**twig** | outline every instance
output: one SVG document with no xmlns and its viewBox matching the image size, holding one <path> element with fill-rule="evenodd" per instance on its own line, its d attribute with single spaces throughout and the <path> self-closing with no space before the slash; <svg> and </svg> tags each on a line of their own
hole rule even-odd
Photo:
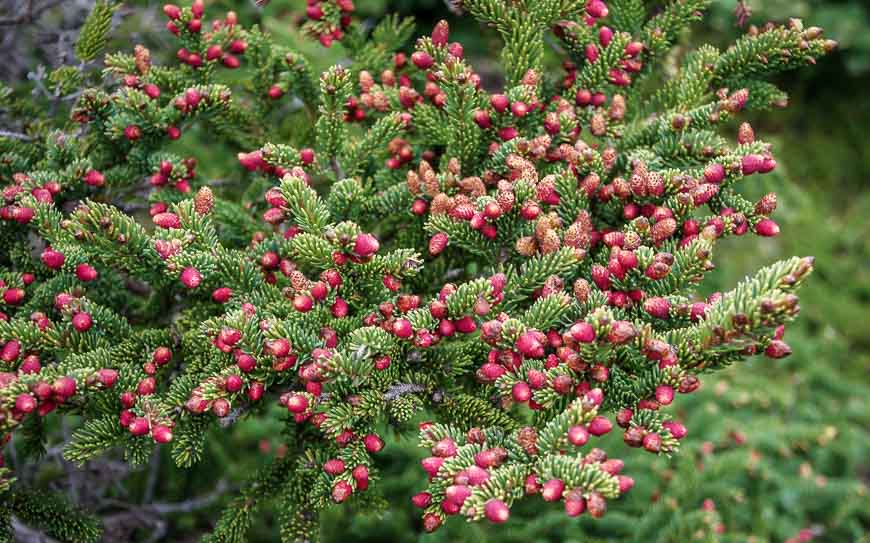
<svg viewBox="0 0 870 543">
<path fill-rule="evenodd" d="M 79 503 L 80 495 L 81 471 L 75 468 L 72 463 L 68 462 L 63 458 L 62 454 L 58 454 L 57 459 L 59 463 L 66 473 L 69 484 L 69 490 L 73 503 Z M 72 439 L 72 434 L 68 420 L 64 418 L 61 424 L 61 428 L 64 440 L 64 443 L 69 443 Z"/>
<path fill-rule="evenodd" d="M 13 139 L 17 139 L 25 141 L 29 141 L 33 140 L 33 138 L 25 134 L 14 132 L 4 130 L 0 130 L 0 137 L 5 137 Z"/>
<path fill-rule="evenodd" d="M 149 463 L 149 468 L 145 491 L 144 490 L 142 501 L 144 504 L 148 504 L 153 498 L 159 472 L 160 468 L 160 447 L 154 447 L 152 453 Z"/>
<path fill-rule="evenodd" d="M 27 0 L 27 6 L 22 14 L 16 17 L 0 18 L 0 26 L 13 26 L 25 24 L 30 24 L 34 22 L 46 11 L 62 3 L 64 0 L 51 0 L 38 8 L 34 8 L 34 0 Z"/>
<path fill-rule="evenodd" d="M 445 281 L 451 281 L 456 279 L 462 276 L 466 271 L 464 268 L 453 268 L 446 271 L 444 277 Z"/>
<path fill-rule="evenodd" d="M 461 16 L 465 13 L 463 7 L 462 9 L 462 4 L 461 0 L 444 0 L 445 7 L 454 15 Z"/>
<path fill-rule="evenodd" d="M 343 170 L 336 157 L 332 157 L 330 161 L 330 165 L 338 180 L 344 179 L 345 175 Z"/>
<path fill-rule="evenodd" d="M 544 34 L 544 42 L 553 49 L 554 52 L 560 55 L 564 55 L 567 54 L 565 48 L 551 38 L 549 34 Z"/>
<path fill-rule="evenodd" d="M 17 517 L 13 516 L 12 519 L 12 524 L 14 541 L 21 543 L 59 543 L 58 541 L 46 535 L 39 531 L 29 527 L 20 521 Z"/>
<path fill-rule="evenodd" d="M 218 423 L 222 428 L 226 428 L 232 426 L 240 418 L 252 408 L 248 405 L 235 408 L 228 414 L 225 417 L 218 419 Z"/>
<path fill-rule="evenodd" d="M 162 515 L 174 513 L 188 513 L 209 506 L 222 496 L 229 486 L 225 480 L 219 480 L 212 491 L 202 496 L 193 498 L 182 502 L 168 503 L 156 503 L 146 507 L 146 509 Z"/>
<path fill-rule="evenodd" d="M 166 514 L 190 512 L 208 506 L 216 500 L 228 489 L 229 485 L 225 480 L 221 479 L 209 493 L 180 502 L 169 502 L 146 504 L 135 504 L 113 499 L 108 499 L 104 500 L 103 505 L 107 505 L 124 509 L 130 511 L 137 511 L 152 514 L 164 515 Z"/>
<path fill-rule="evenodd" d="M 402 383 L 391 385 L 383 397 L 388 401 L 392 401 L 404 395 L 425 391 L 426 387 L 422 385 L 413 383 Z"/>
</svg>

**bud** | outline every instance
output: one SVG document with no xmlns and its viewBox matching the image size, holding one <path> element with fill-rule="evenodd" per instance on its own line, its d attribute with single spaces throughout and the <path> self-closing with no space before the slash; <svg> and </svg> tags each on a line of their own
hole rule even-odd
<svg viewBox="0 0 870 543">
<path fill-rule="evenodd" d="M 413 505 L 421 509 L 425 509 L 431 503 L 432 497 L 431 493 L 425 492 L 421 492 L 414 495 L 411 499 Z"/>
<path fill-rule="evenodd" d="M 529 110 L 528 106 L 524 102 L 520 101 L 516 101 L 511 104 L 511 112 L 514 117 L 520 118 L 524 117 L 528 114 Z"/>
<path fill-rule="evenodd" d="M 507 371 L 502 365 L 491 363 L 485 363 L 478 371 L 477 376 L 484 382 L 494 382 Z"/>
<path fill-rule="evenodd" d="M 224 389 L 228 392 L 233 393 L 238 392 L 242 388 L 244 384 L 242 379 L 237 375 L 229 375 L 225 380 L 224 385 Z"/>
<path fill-rule="evenodd" d="M 508 108 L 510 104 L 508 97 L 502 94 L 495 94 L 490 97 L 490 103 L 493 108 L 499 113 L 505 112 Z"/>
<path fill-rule="evenodd" d="M 434 64 L 434 60 L 429 54 L 422 51 L 415 51 L 411 56 L 411 61 L 418 69 L 423 70 L 428 70 Z"/>
<path fill-rule="evenodd" d="M 488 112 L 484 110 L 476 110 L 473 114 L 473 119 L 476 124 L 482 129 L 488 129 L 492 127 L 492 120 Z"/>
<path fill-rule="evenodd" d="M 573 324 L 569 330 L 572 339 L 581 343 L 592 343 L 595 339 L 596 336 L 595 331 L 592 325 L 586 322 L 581 321 Z"/>
<path fill-rule="evenodd" d="M 774 237 L 778 235 L 780 231 L 780 229 L 776 222 L 770 219 L 763 219 L 755 225 L 755 231 L 758 235 L 766 237 Z"/>
<path fill-rule="evenodd" d="M 463 484 L 455 484 L 447 487 L 444 492 L 445 496 L 445 500 L 451 502 L 451 505 L 460 507 L 471 494 L 471 489 L 467 486 Z"/>
<path fill-rule="evenodd" d="M 14 362 L 19 357 L 21 350 L 21 345 L 20 341 L 16 340 L 10 340 L 5 344 L 0 352 L 0 360 L 9 363 Z"/>
<path fill-rule="evenodd" d="M 379 250 L 379 243 L 373 235 L 365 233 L 357 234 L 354 246 L 353 253 L 358 256 L 363 258 L 371 256 Z"/>
<path fill-rule="evenodd" d="M 130 141 L 138 140 L 141 136 L 141 129 L 136 125 L 129 125 L 125 127 L 124 132 L 125 137 Z"/>
<path fill-rule="evenodd" d="M 173 435 L 169 427 L 162 425 L 156 425 L 152 427 L 151 434 L 155 442 L 164 444 L 172 441 Z"/>
<path fill-rule="evenodd" d="M 231 41 L 228 47 L 229 51 L 234 54 L 242 54 L 246 51 L 247 45 L 245 41 L 238 39 Z"/>
<path fill-rule="evenodd" d="M 544 346 L 541 342 L 538 337 L 539 332 L 529 330 L 521 335 L 516 342 L 515 346 L 517 350 L 525 356 L 531 358 L 540 358 L 544 356 Z"/>
<path fill-rule="evenodd" d="M 584 55 L 588 62 L 594 64 L 598 59 L 600 55 L 598 47 L 593 43 L 589 43 L 585 46 Z"/>
<path fill-rule="evenodd" d="M 767 216 L 771 214 L 775 211 L 777 203 L 777 195 L 771 192 L 762 197 L 755 205 L 755 211 L 757 214 Z"/>
<path fill-rule="evenodd" d="M 781 340 L 773 340 L 765 349 L 765 355 L 770 358 L 775 359 L 779 359 L 787 357 L 792 353 L 792 349 L 788 344 Z"/>
<path fill-rule="evenodd" d="M 586 4 L 586 11 L 588 15 L 594 19 L 598 19 L 606 17 L 609 13 L 607 5 L 601 0 L 588 0 Z"/>
<path fill-rule="evenodd" d="M 494 447 L 484 450 L 474 456 L 474 460 L 476 465 L 484 470 L 497 467 L 504 463 L 508 455 L 508 451 L 501 447 Z"/>
<path fill-rule="evenodd" d="M 155 214 L 152 218 L 152 220 L 156 226 L 166 229 L 176 229 L 180 227 L 180 219 L 175 213 L 165 212 Z"/>
<path fill-rule="evenodd" d="M 177 5 L 171 4 L 165 4 L 163 7 L 163 11 L 166 16 L 171 19 L 174 20 L 178 19 L 181 15 L 181 9 Z"/>
<path fill-rule="evenodd" d="M 21 393 L 16 397 L 15 404 L 15 409 L 25 414 L 30 413 L 36 409 L 37 405 L 36 399 L 30 394 L 26 393 Z"/>
<path fill-rule="evenodd" d="M 277 358 L 285 357 L 289 354 L 291 347 L 290 343 L 287 339 L 279 338 L 278 339 L 268 340 L 265 345 L 266 352 Z"/>
<path fill-rule="evenodd" d="M 486 518 L 490 521 L 498 524 L 506 522 L 509 518 L 509 509 L 506 503 L 497 499 L 491 499 L 485 503 L 484 510 Z"/>
<path fill-rule="evenodd" d="M 441 526 L 442 522 L 442 518 L 436 514 L 432 513 L 428 513 L 423 516 L 423 527 L 425 531 L 430 533 L 435 531 Z"/>
<path fill-rule="evenodd" d="M 567 433 L 567 439 L 572 445 L 579 446 L 585 445 L 588 441 L 590 433 L 588 429 L 580 424 L 570 427 Z"/>
<path fill-rule="evenodd" d="M 739 144 L 749 144 L 754 143 L 755 139 L 755 135 L 753 129 L 749 123 L 744 122 L 740 126 L 738 130 L 738 135 L 737 140 Z"/>
<path fill-rule="evenodd" d="M 764 166 L 765 159 L 762 155 L 756 154 L 751 154 L 743 157 L 741 164 L 742 172 L 745 175 L 750 175 L 761 171 Z"/>
<path fill-rule="evenodd" d="M 357 490 L 363 491 L 368 488 L 369 480 L 369 472 L 367 467 L 363 465 L 358 465 L 352 470 L 351 474 L 355 481 L 356 482 Z"/>
<path fill-rule="evenodd" d="M 653 433 L 648 433 L 643 437 L 642 444 L 643 448 L 649 452 L 657 454 L 661 451 L 662 440 L 658 433 L 651 432 Z"/>
<path fill-rule="evenodd" d="M 668 430 L 673 437 L 678 440 L 683 439 L 687 435 L 687 431 L 686 427 L 682 424 L 678 422 L 674 421 L 666 421 L 662 423 L 663 427 Z"/>
<path fill-rule="evenodd" d="M 95 268 L 86 263 L 82 263 L 77 265 L 75 271 L 77 278 L 81 281 L 85 282 L 89 282 L 94 280 L 98 278 L 98 273 Z"/>
<path fill-rule="evenodd" d="M 341 503 L 347 500 L 353 492 L 353 488 L 351 486 L 348 482 L 341 480 L 343 481 L 337 481 L 333 487 L 331 494 L 332 498 L 335 503 Z"/>
<path fill-rule="evenodd" d="M 429 242 L 429 251 L 431 255 L 435 256 L 441 253 L 445 249 L 449 242 L 448 234 L 442 232 L 438 232 L 432 237 Z"/>
<path fill-rule="evenodd" d="M 600 436 L 610 432 L 612 429 L 612 423 L 608 418 L 599 415 L 592 419 L 588 426 L 588 430 L 591 435 Z"/>
<path fill-rule="evenodd" d="M 661 319 L 667 319 L 670 311 L 670 303 L 666 298 L 660 297 L 652 297 L 644 301 L 644 310 L 652 316 Z"/>
<path fill-rule="evenodd" d="M 674 394 L 674 390 L 671 386 L 667 385 L 659 385 L 655 391 L 655 398 L 658 403 L 662 405 L 668 405 L 673 402 Z"/>
<path fill-rule="evenodd" d="M 446 20 L 441 20 L 435 26 L 431 35 L 432 43 L 437 46 L 442 46 L 446 45 L 449 39 L 449 26 Z"/>
<path fill-rule="evenodd" d="M 304 165 L 310 165 L 315 161 L 316 157 L 314 150 L 310 148 L 305 148 L 300 150 L 299 155 L 300 159 Z"/>
<path fill-rule="evenodd" d="M 309 311 L 313 308 L 314 302 L 310 296 L 304 295 L 298 295 L 294 297 L 293 302 L 294 309 L 302 313 L 305 313 Z"/>
<path fill-rule="evenodd" d="M 435 456 L 425 458 L 421 461 L 421 465 L 430 477 L 434 477 L 438 472 L 441 466 L 444 462 L 444 458 L 440 457 L 433 457 Z"/>
<path fill-rule="evenodd" d="M 508 141 L 512 140 L 517 137 L 518 133 L 517 128 L 508 126 L 500 129 L 498 133 L 499 138 L 504 141 Z"/>
<path fill-rule="evenodd" d="M 171 360 L 172 354 L 171 350 L 165 346 L 161 346 L 156 348 L 152 354 L 152 361 L 159 366 L 165 365 Z"/>
<path fill-rule="evenodd" d="M 610 27 L 606 26 L 602 26 L 599 31 L 598 38 L 599 36 L 599 42 L 603 47 L 607 47 L 613 39 L 614 33 Z"/>
<path fill-rule="evenodd" d="M 302 394 L 291 394 L 286 399 L 286 407 L 291 413 L 298 414 L 303 413 L 309 408 L 309 402 L 306 396 Z"/>
<path fill-rule="evenodd" d="M 449 438 L 444 438 L 433 445 L 431 451 L 434 456 L 445 458 L 455 456 L 457 453 L 458 449 L 455 442 Z"/>
<path fill-rule="evenodd" d="M 619 489 L 620 494 L 624 494 L 633 488 L 635 482 L 633 478 L 622 475 L 617 476 L 618 481 Z"/>
<path fill-rule="evenodd" d="M 229 301 L 233 294 L 233 292 L 230 288 L 226 287 L 221 287 L 214 290 L 212 294 L 212 298 L 215 302 L 223 304 Z"/>
<path fill-rule="evenodd" d="M 677 226 L 676 220 L 672 218 L 665 218 L 655 223 L 650 231 L 650 236 L 655 243 L 659 243 L 670 237 L 676 232 Z"/>
<path fill-rule="evenodd" d="M 42 368 L 40 360 L 38 356 L 34 355 L 27 355 L 24 359 L 19 367 L 19 372 L 23 374 L 37 374 L 41 372 Z"/>
<path fill-rule="evenodd" d="M 310 19 L 315 20 L 321 20 L 324 14 L 322 8 L 319 3 L 315 4 L 309 4 L 306 10 L 306 14 Z"/>
<path fill-rule="evenodd" d="M 611 326 L 611 329 L 608 335 L 608 340 L 612 343 L 617 345 L 626 343 L 634 338 L 637 332 L 633 324 L 627 321 L 614 321 Z"/>
<path fill-rule="evenodd" d="M 237 366 L 242 372 L 248 373 L 252 371 L 256 366 L 256 359 L 252 356 L 246 353 L 237 350 L 234 354 Z"/>
<path fill-rule="evenodd" d="M 402 339 L 407 339 L 413 336 L 413 329 L 411 323 L 406 319 L 397 319 L 392 326 L 392 330 L 394 334 L 398 337 Z"/>
<path fill-rule="evenodd" d="M 206 61 L 213 61 L 222 57 L 223 56 L 223 52 L 222 48 L 218 45 L 210 45 L 206 51 Z"/>
<path fill-rule="evenodd" d="M 641 428 L 636 426 L 631 426 L 624 432 L 623 439 L 626 445 L 636 448 L 641 446 L 645 435 L 645 431 Z"/>
<path fill-rule="evenodd" d="M 373 454 L 381 451 L 384 447 L 384 441 L 380 437 L 375 434 L 367 434 L 363 439 L 364 446 L 368 452 Z"/>
<path fill-rule="evenodd" d="M 591 492 L 587 500 L 587 507 L 591 516 L 595 518 L 601 518 L 606 513 L 607 507 L 604 497 L 599 492 Z"/>
<path fill-rule="evenodd" d="M 541 489 L 541 485 L 538 484 L 538 478 L 533 474 L 527 477 L 524 485 L 523 486 L 526 494 L 537 494 Z"/>
<path fill-rule="evenodd" d="M 546 501 L 557 501 L 561 499 L 565 488 L 564 482 L 558 479 L 552 479 L 544 482 L 541 492 L 542 498 Z"/>
<path fill-rule="evenodd" d="M 136 417 L 128 426 L 128 430 L 132 435 L 137 436 L 141 436 L 146 435 L 149 431 L 150 426 L 148 420 L 141 417 Z"/>
<path fill-rule="evenodd" d="M 154 393 L 156 388 L 156 380 L 152 377 L 148 377 L 141 380 L 137 385 L 137 393 L 142 396 L 146 396 L 150 395 Z"/>
<path fill-rule="evenodd" d="M 111 369 L 100 369 L 97 374 L 99 381 L 105 388 L 112 388 L 117 381 L 118 377 L 118 371 Z"/>
<path fill-rule="evenodd" d="M 253 382 L 248 388 L 247 395 L 250 401 L 255 402 L 259 401 L 262 397 L 265 391 L 265 385 L 260 382 Z"/>
<path fill-rule="evenodd" d="M 88 331 L 92 325 L 92 319 L 89 313 L 81 311 L 73 315 L 72 320 L 72 324 L 75 330 L 81 333 Z"/>
<path fill-rule="evenodd" d="M 585 303 L 588 299 L 590 292 L 590 287 L 588 282 L 584 279 L 577 279 L 574 283 L 572 289 L 575 298 L 582 303 Z"/>
<path fill-rule="evenodd" d="M 721 164 L 717 163 L 712 163 L 707 166 L 704 171 L 704 177 L 708 183 L 719 184 L 724 180 L 725 176 L 725 169 Z"/>
<path fill-rule="evenodd" d="M 599 264 L 594 264 L 591 269 L 591 273 L 593 281 L 600 290 L 610 290 L 610 273 L 607 268 Z"/>
<path fill-rule="evenodd" d="M 182 272 L 180 276 L 180 280 L 185 287 L 189 289 L 193 289 L 197 287 L 201 284 L 202 277 L 199 271 L 194 267 L 186 267 Z"/>
<path fill-rule="evenodd" d="M 346 468 L 345 464 L 342 460 L 338 459 L 329 459 L 324 463 L 323 468 L 326 473 L 333 476 L 338 475 L 344 472 Z"/>
<path fill-rule="evenodd" d="M 690 375 L 683 378 L 680 383 L 678 389 L 679 392 L 684 394 L 693 392 L 700 387 L 700 380 L 695 376 Z"/>
<path fill-rule="evenodd" d="M 208 215 L 212 208 L 214 203 L 214 195 L 210 188 L 205 186 L 200 188 L 194 198 L 194 208 L 197 214 L 202 215 Z"/>
<path fill-rule="evenodd" d="M 41 257 L 42 262 L 50 269 L 57 270 L 61 268 L 65 261 L 65 256 L 66 255 L 49 247 L 42 252 Z"/>
<path fill-rule="evenodd" d="M 531 389 L 527 383 L 521 381 L 514 384 L 511 391 L 514 401 L 521 403 L 527 402 L 531 397 Z"/>
</svg>

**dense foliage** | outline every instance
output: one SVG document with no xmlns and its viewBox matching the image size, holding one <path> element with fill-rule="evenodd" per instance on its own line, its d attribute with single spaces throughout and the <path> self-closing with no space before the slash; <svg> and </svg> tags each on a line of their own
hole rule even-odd
<svg viewBox="0 0 870 543">
<path fill-rule="evenodd" d="M 315 78 L 306 58 L 226 16 L 206 32 L 201 5 L 164 9 L 180 42 L 179 66 L 154 65 L 146 48 L 107 56 L 101 82 L 83 92 L 72 114 L 82 128 L 42 134 L 40 125 L 27 126 L 40 139 L 4 138 L 6 276 L 3 360 L 10 366 L 0 396 L 6 403 L 5 430 L 23 433 L 32 452 L 41 448 L 43 416 L 57 410 L 86 418 L 65 450 L 66 459 L 80 463 L 121 445 L 129 462 L 147 461 L 154 443 L 169 443 L 177 465 L 192 466 L 203 454 L 209 426 L 267 414 L 275 399 L 288 410 L 284 453 L 258 475 L 216 526 L 214 540 L 242 540 L 261 499 L 278 499 L 283 537 L 290 541 L 317 533 L 317 514 L 332 501 L 379 508 L 376 453 L 384 446 L 383 422 L 401 432 L 423 407 L 440 423 L 419 426 L 430 485 L 414 497 L 429 531 L 453 513 L 502 523 L 523 493 L 563 502 L 566 514 L 602 516 L 607 501 L 632 488 L 621 462 L 590 446 L 618 422 L 627 444 L 661 456 L 674 453 L 687 429 L 664 410 L 676 393 L 694 392 L 700 373 L 729 365 L 761 350 L 774 359 L 790 354 L 781 325 L 798 313 L 794 291 L 813 264 L 797 257 L 766 268 L 731 291 L 699 299 L 694 290 L 709 268 L 714 241 L 747 233 L 777 235 L 772 193 L 753 204 L 735 190 L 744 178 L 774 170 L 771 149 L 744 123 L 732 145 L 715 128 L 742 111 L 781 105 L 784 95 L 763 78 L 811 61 L 833 45 L 798 22 L 755 30 L 723 53 L 707 46 L 683 57 L 679 74 L 662 83 L 660 69 L 678 35 L 707 2 L 677 2 L 651 19 L 637 2 L 583 2 L 538 2 L 533 5 L 464 1 L 460 7 L 499 30 L 504 39 L 505 91 L 487 93 L 443 22 L 410 55 L 394 54 L 413 33 L 409 22 L 388 17 L 368 35 L 349 18 L 349 3 L 314 2 L 303 27 L 325 46 L 341 39 L 353 62 Z M 173 154 L 170 144 L 195 126 L 241 150 L 239 161 L 251 174 L 225 186 L 196 178 L 196 162 Z M 82 32 L 76 53 L 84 60 L 98 56 L 113 6 L 99 3 Z M 9 486 L 10 512 L 24 519 L 45 515 L 24 487 Z M 551 27 L 569 61 L 559 79 L 544 76 L 550 61 L 543 35 Z M 95 523 L 54 526 L 57 537 L 75 540 L 97 537 Z M 80 87 L 86 74 L 68 68 L 53 75 L 59 86 Z M 291 146 L 270 120 L 278 116 L 295 118 Z M 147 194 L 153 227 L 144 228 L 136 204 Z M 245 63 L 248 78 L 242 86 L 230 73 Z M 716 528 L 708 514 L 685 521 Z"/>
</svg>

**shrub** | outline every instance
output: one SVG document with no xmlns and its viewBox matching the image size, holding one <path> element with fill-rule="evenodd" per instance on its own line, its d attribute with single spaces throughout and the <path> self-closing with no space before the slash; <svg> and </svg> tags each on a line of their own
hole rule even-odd
<svg viewBox="0 0 870 543">
<path fill-rule="evenodd" d="M 675 46 L 680 33 L 701 15 L 706 0 L 678 0 L 651 16 L 639 0 L 506 2 L 490 0 L 455 1 L 454 9 L 495 28 L 502 38 L 503 90 L 489 92 L 442 21 L 407 54 L 400 50 L 414 33 L 411 21 L 388 16 L 370 31 L 351 19 L 353 4 L 342 0 L 309 3 L 304 29 L 326 46 L 340 39 L 351 60 L 316 77 L 304 56 L 275 42 L 257 27 L 243 28 L 232 13 L 207 24 L 200 0 L 189 6 L 166 5 L 167 29 L 178 38 L 177 64 L 157 65 L 145 47 L 106 55 L 101 74 L 64 66 L 50 76 L 61 93 L 83 87 L 67 124 L 56 119 L 34 122 L 31 109 L 5 92 L 8 113 L 21 128 L 0 138 L 3 191 L 0 432 L 19 433 L 34 453 L 44 447 L 44 420 L 51 412 L 82 417 L 63 455 L 77 464 L 119 448 L 129 463 L 143 463 L 157 446 L 169 446 L 177 466 L 190 467 L 202 458 L 211 426 L 226 428 L 242 417 L 268 416 L 276 402 L 285 409 L 285 453 L 256 475 L 216 525 L 211 541 L 242 541 L 262 501 L 278 501 L 284 540 L 316 538 L 319 512 L 334 502 L 351 502 L 361 509 L 385 507 L 378 490 L 378 452 L 422 410 L 435 421 L 419 424 L 419 444 L 432 453 L 422 463 L 430 484 L 410 499 L 422 510 L 423 528 L 433 532 L 450 514 L 505 523 L 513 503 L 533 493 L 563 506 L 566 514 L 599 516 L 634 484 L 629 466 L 594 444 L 618 425 L 626 445 L 657 455 L 674 455 L 688 429 L 666 412 L 675 397 L 698 389 L 701 375 L 757 354 L 779 359 L 790 354 L 783 325 L 799 313 L 796 290 L 812 269 L 812 259 L 795 257 L 763 268 L 730 291 L 699 299 L 695 289 L 712 266 L 712 246 L 724 236 L 776 236 L 774 193 L 750 203 L 738 190 L 741 182 L 776 168 L 772 151 L 745 122 L 727 138 L 720 130 L 744 111 L 784 106 L 785 94 L 765 80 L 773 74 L 810 63 L 836 45 L 799 21 L 754 29 L 724 52 L 708 46 L 687 53 Z M 63 504 L 41 500 L 0 467 L 5 514 L 48 526 L 53 536 L 79 542 L 99 538 L 98 521 L 67 522 Z M 239 148 L 238 167 L 220 183 L 198 177 L 196 157 L 180 157 L 178 140 L 193 129 L 218 144 Z M 99 2 L 82 31 L 76 50 L 83 61 L 101 54 L 114 6 Z"/>
</svg>

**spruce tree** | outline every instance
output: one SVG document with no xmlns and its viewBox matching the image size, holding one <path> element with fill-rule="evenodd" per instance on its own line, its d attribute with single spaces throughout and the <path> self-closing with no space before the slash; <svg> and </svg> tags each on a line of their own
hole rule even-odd
<svg viewBox="0 0 870 543">
<path fill-rule="evenodd" d="M 753 29 L 727 49 L 675 47 L 681 34 L 701 16 L 709 0 L 673 0 L 653 14 L 641 0 L 466 0 L 452 2 L 456 11 L 496 30 L 502 40 L 503 85 L 487 90 L 444 21 L 411 45 L 413 22 L 389 15 L 371 29 L 353 20 L 352 1 L 309 1 L 304 29 L 326 47 L 340 39 L 350 60 L 316 75 L 307 59 L 255 27 L 243 28 L 234 13 L 207 22 L 202 0 L 186 6 L 165 5 L 166 27 L 177 40 L 176 63 L 158 65 L 144 46 L 104 55 L 101 72 L 87 68 L 104 50 L 115 3 L 98 1 L 75 46 L 81 65 L 62 67 L 50 75 L 60 94 L 82 89 L 68 119 L 34 119 L 33 105 L 0 88 L 4 116 L 13 129 L 0 134 L 0 293 L 0 433 L 25 440 L 36 456 L 45 443 L 45 417 L 74 415 L 80 421 L 63 455 L 79 464 L 117 448 L 131 464 L 145 462 L 154 447 L 169 447 L 178 467 L 190 467 L 203 457 L 209 429 L 266 413 L 276 403 L 286 408 L 286 454 L 254 475 L 206 541 L 242 541 L 264 502 L 278 503 L 283 541 L 316 540 L 319 512 L 339 502 L 373 510 L 392 500 L 412 500 L 429 532 L 453 515 L 502 524 L 519 499 L 559 502 L 567 515 L 600 517 L 634 486 L 631 466 L 596 445 L 598 437 L 618 430 L 626 445 L 657 455 L 676 455 L 687 429 L 667 407 L 698 388 L 703 375 L 757 355 L 786 357 L 785 324 L 799 314 L 797 290 L 813 269 L 812 257 L 797 257 L 767 265 L 728 291 L 699 299 L 696 289 L 713 265 L 713 246 L 723 237 L 777 234 L 775 193 L 751 203 L 739 187 L 776 168 L 773 151 L 740 116 L 785 105 L 787 96 L 768 80 L 777 73 L 810 64 L 836 45 L 799 21 Z M 12 514 L 65 541 L 98 541 L 100 524 L 58 499 L 41 499 L 0 466 L 3 528 Z M 413 497 L 378 494 L 378 456 L 394 433 L 417 433 L 430 483 Z M 175 142 L 193 129 L 238 150 L 238 165 L 220 184 L 197 176 L 197 157 L 179 156 Z M 278 117 L 297 125 L 292 135 L 278 130 Z M 422 410 L 432 419 L 416 428 L 409 423 Z"/>
</svg>

